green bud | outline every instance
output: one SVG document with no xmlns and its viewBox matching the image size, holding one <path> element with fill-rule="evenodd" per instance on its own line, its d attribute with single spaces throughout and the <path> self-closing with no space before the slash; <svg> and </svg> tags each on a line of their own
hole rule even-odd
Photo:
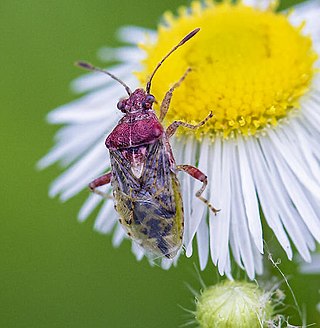
<svg viewBox="0 0 320 328">
<path fill-rule="evenodd" d="M 205 289 L 196 301 L 196 318 L 201 328 L 212 328 L 216 327 L 223 328 L 256 328 L 266 327 L 267 322 L 272 321 L 273 311 L 273 305 L 271 301 L 271 293 L 263 291 L 254 283 L 244 282 L 226 281 Z"/>
</svg>

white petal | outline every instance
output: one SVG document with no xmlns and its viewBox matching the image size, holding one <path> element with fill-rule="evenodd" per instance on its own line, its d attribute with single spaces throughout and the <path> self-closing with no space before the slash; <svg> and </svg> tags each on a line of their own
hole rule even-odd
<svg viewBox="0 0 320 328">
<path fill-rule="evenodd" d="M 146 41 L 155 42 L 156 38 L 157 40 L 157 35 L 156 31 L 140 27 L 134 26 L 123 26 L 125 27 L 121 27 L 118 31 L 118 37 L 121 41 L 132 44 L 146 43 Z"/>
<path fill-rule="evenodd" d="M 310 142 L 310 136 L 306 134 L 306 131 L 303 126 L 301 126 L 299 120 L 292 120 L 291 125 L 293 129 L 283 129 L 283 132 L 287 135 L 289 140 L 295 140 L 296 137 L 296 144 L 295 142 L 297 148 L 294 148 L 294 151 L 299 153 L 303 162 L 307 167 L 308 172 L 312 174 L 314 179 L 318 179 L 320 176 L 320 170 L 319 163 L 315 157 L 316 152 L 316 148 Z"/>
<path fill-rule="evenodd" d="M 173 264 L 173 260 L 171 259 L 170 259 L 163 257 L 161 261 L 161 267 L 165 270 L 169 270 L 170 268 Z"/>
<path fill-rule="evenodd" d="M 132 241 L 132 245 L 131 249 L 132 251 L 135 255 L 137 260 L 140 261 L 141 261 L 144 256 L 144 252 L 143 250 L 137 243 L 133 242 Z"/>
<path fill-rule="evenodd" d="M 114 233 L 112 242 L 114 247 L 118 247 L 127 236 L 124 230 L 121 226 L 120 224 L 117 224 L 116 228 Z"/>
<path fill-rule="evenodd" d="M 249 226 L 249 230 L 254 241 L 256 246 L 261 253 L 263 253 L 263 248 L 262 229 L 257 198 L 252 176 L 252 173 L 249 164 L 249 160 L 246 152 L 245 145 L 244 141 L 242 137 L 238 137 L 237 141 L 238 143 L 238 147 L 240 163 L 241 182 L 242 190 L 246 212 L 248 219 Z"/>
<path fill-rule="evenodd" d="M 263 272 L 263 255 L 259 252 L 257 248 L 254 247 L 253 250 L 254 260 L 255 272 L 259 275 L 261 275 Z"/>
<path fill-rule="evenodd" d="M 279 130 L 274 135 L 272 131 L 272 137 L 277 134 L 277 140 L 273 141 L 273 145 L 282 142 L 281 154 L 279 151 L 277 158 L 278 163 L 282 160 L 282 165 L 287 168 L 280 171 L 280 176 L 282 177 L 283 183 L 288 186 L 287 190 L 294 205 L 297 209 L 310 231 L 317 240 L 320 241 L 320 221 L 318 217 L 303 190 L 302 185 L 314 195 L 319 201 L 320 197 L 320 185 L 313 180 L 315 179 L 310 179 L 310 174 L 299 159 L 299 154 L 297 153 L 293 156 L 295 152 L 295 144 L 290 144 L 285 142 L 285 137 L 280 135 L 284 134 Z M 309 187 L 311 182 L 313 184 L 313 188 Z M 290 163 L 291 159 L 296 163 Z M 286 151 L 290 148 L 290 152 Z M 319 194 L 316 193 L 318 189 Z M 286 128 L 290 128 L 288 125 Z"/>
<path fill-rule="evenodd" d="M 212 160 L 211 183 L 215 185 L 211 189 L 210 197 L 209 201 L 216 209 L 221 209 L 221 200 L 223 196 L 221 193 L 222 178 L 221 174 L 222 170 L 222 143 L 220 138 L 216 138 L 213 144 L 210 148 L 209 158 Z M 221 240 L 220 229 L 220 225 L 223 224 L 220 217 L 220 213 L 219 213 L 209 221 L 210 239 L 210 251 L 212 260 L 215 265 L 217 264 L 219 254 L 218 252 L 220 245 Z"/>
<path fill-rule="evenodd" d="M 124 95 L 123 89 L 119 88 L 110 87 L 89 94 L 69 104 L 59 107 L 48 114 L 48 121 L 52 124 L 76 124 L 87 124 L 93 121 L 105 120 L 109 124 L 115 125 L 117 119 L 120 119 L 122 115 L 119 110 L 116 109 L 116 104 L 119 98 Z M 111 117 L 113 120 L 109 121 Z"/>
<path fill-rule="evenodd" d="M 292 251 L 289 240 L 281 222 L 280 215 L 278 211 L 278 199 L 276 198 L 274 190 L 275 186 L 272 185 L 269 171 L 266 163 L 260 148 L 258 141 L 254 139 L 246 140 L 246 143 L 249 155 L 255 183 L 256 189 L 266 221 L 271 228 L 275 234 L 281 245 L 287 254 L 288 258 L 292 260 Z"/>
<path fill-rule="evenodd" d="M 277 149 L 278 153 L 281 158 L 288 166 L 292 170 L 299 181 L 302 184 L 315 195 L 320 202 L 320 186 L 318 182 L 314 181 L 310 175 L 306 166 L 302 161 L 299 156 L 294 156 L 295 146 L 291 140 L 291 145 L 287 143 L 285 137 L 280 129 L 274 130 L 271 129 L 267 132 L 273 147 Z M 284 128 L 290 128 L 289 126 Z"/>
<path fill-rule="evenodd" d="M 320 253 L 317 253 L 312 255 L 312 261 L 309 263 L 302 262 L 300 265 L 300 272 L 304 274 L 319 274 L 320 272 Z"/>
<path fill-rule="evenodd" d="M 228 279 L 230 280 L 234 280 L 232 275 L 231 272 L 231 268 L 230 253 L 228 253 L 227 259 L 224 267 L 224 272 L 220 272 L 221 275 L 225 274 Z"/>
<path fill-rule="evenodd" d="M 94 229 L 99 232 L 105 234 L 110 232 L 117 222 L 119 217 L 115 210 L 114 209 L 114 204 L 112 200 L 105 200 L 104 203 L 99 212 L 94 223 Z"/>
<path fill-rule="evenodd" d="M 260 9 L 261 10 L 265 10 L 269 8 L 274 2 L 274 0 L 242 0 L 242 1 L 245 5 Z"/>
<path fill-rule="evenodd" d="M 284 166 L 282 162 L 277 162 L 276 157 L 278 155 L 273 155 L 273 149 L 268 138 L 261 138 L 260 141 L 263 153 L 270 169 L 270 173 L 269 177 L 271 186 L 273 186 L 273 190 L 277 201 L 277 206 L 284 226 L 302 257 L 306 260 L 310 260 L 310 254 L 308 249 L 307 240 L 310 236 L 310 232 L 305 231 L 305 227 L 298 212 L 292 204 L 291 198 L 288 193 L 288 187 L 287 182 L 283 183 L 280 175 L 288 168 Z"/>
<path fill-rule="evenodd" d="M 105 74 L 96 72 L 95 73 L 91 73 L 83 75 L 77 78 L 72 82 L 71 86 L 73 90 L 78 93 L 87 92 L 102 87 L 115 87 L 118 83 Z M 130 64 L 132 63 L 121 63 L 121 64 L 106 68 L 108 71 L 125 82 L 127 85 L 127 78 L 128 80 L 132 74 L 137 70 L 137 63 Z M 130 87 L 134 88 L 138 85 L 130 85 Z M 121 88 L 120 84 L 119 89 L 119 93 Z"/>
<path fill-rule="evenodd" d="M 232 252 L 233 257 L 235 261 L 241 269 L 245 270 L 245 269 L 241 260 L 239 245 L 240 244 L 238 238 L 237 240 L 238 236 L 236 234 L 235 236 L 234 229 L 235 231 L 233 224 L 231 224 L 230 239 L 230 245 Z M 238 210 L 239 209 L 235 210 L 238 211 Z M 232 208 L 231 211 L 233 210 Z M 233 208 L 233 205 L 232 206 Z"/>
<path fill-rule="evenodd" d="M 102 200 L 103 200 L 101 196 L 99 196 L 96 194 L 92 193 L 87 199 L 84 203 L 80 210 L 78 214 L 78 220 L 81 222 L 85 220 L 92 212 Z"/>
<path fill-rule="evenodd" d="M 307 34 L 312 36 L 313 41 L 319 43 L 320 41 L 320 37 L 319 33 L 320 27 L 320 19 L 319 21 L 320 13 L 320 2 L 317 0 L 312 1 L 307 1 L 295 6 L 295 10 L 290 13 L 289 18 L 290 22 L 295 26 L 300 26 L 304 21 L 305 25 L 303 29 L 303 33 Z"/>
<path fill-rule="evenodd" d="M 56 196 L 59 192 L 65 193 L 69 193 L 69 189 L 74 189 L 75 185 L 80 190 L 86 186 L 92 179 L 97 177 L 103 170 L 109 166 L 109 164 L 106 159 L 106 151 L 102 145 L 96 145 L 93 149 L 84 156 L 77 162 L 67 170 L 54 181 L 50 188 L 50 196 L 52 197 Z"/>
<path fill-rule="evenodd" d="M 220 203 L 221 205 L 220 211 L 217 215 L 219 220 L 218 229 L 220 235 L 220 239 L 218 253 L 218 269 L 221 276 L 226 271 L 227 263 L 229 260 L 229 235 L 231 215 L 231 160 L 230 160 L 233 156 L 235 150 L 235 146 L 233 141 L 228 141 L 224 140 L 222 151 L 222 170 L 221 172 L 222 182 L 220 186 L 220 192 L 222 196 Z M 211 220 L 215 220 L 217 218 L 212 215 L 210 217 Z"/>
<path fill-rule="evenodd" d="M 98 55 L 100 58 L 106 61 L 118 61 L 126 63 L 134 63 L 135 66 L 137 62 L 142 61 L 145 57 L 145 52 L 135 46 L 128 46 L 126 47 L 122 47 L 114 48 L 104 47 L 99 50 Z"/>
<path fill-rule="evenodd" d="M 207 264 L 209 255 L 209 238 L 208 225 L 206 221 L 206 220 L 205 216 L 201 221 L 197 231 L 197 244 L 199 257 L 200 269 L 204 270 Z"/>
<path fill-rule="evenodd" d="M 312 93 L 312 99 L 303 103 L 302 104 L 302 113 L 303 117 L 301 121 L 306 131 L 308 131 L 312 136 L 313 134 L 318 137 L 320 136 L 320 134 L 319 128 L 320 122 L 319 107 L 320 97 L 318 98 L 316 93 Z M 319 138 L 314 138 L 309 141 L 314 142 L 316 142 L 319 146 L 319 142 L 320 138 Z"/>
<path fill-rule="evenodd" d="M 182 178 L 183 186 L 182 192 L 183 194 L 184 214 L 185 224 L 184 235 L 183 240 L 186 247 L 186 256 L 189 257 L 192 255 L 192 229 L 191 231 L 193 217 L 192 214 L 192 198 L 195 197 L 192 193 L 194 183 L 194 179 L 193 179 L 188 176 L 183 171 L 178 175 Z M 197 143 L 192 139 L 194 138 L 190 137 L 186 140 L 184 154 L 183 162 L 178 164 L 182 164 L 195 165 L 195 156 Z"/>
<path fill-rule="evenodd" d="M 104 137 L 106 122 L 96 122 L 96 123 L 82 126 L 82 125 L 73 126 L 69 127 L 71 131 L 71 137 L 64 136 L 47 155 L 42 158 L 37 164 L 38 168 L 41 169 L 45 168 L 60 160 L 64 162 L 64 166 L 68 165 L 79 156 L 83 154 L 86 150 L 94 146 L 94 142 L 103 142 Z"/>
<path fill-rule="evenodd" d="M 191 195 L 192 199 L 191 202 L 192 210 L 191 219 L 188 224 L 188 231 L 187 229 L 188 234 L 185 239 L 189 241 L 189 244 L 186 244 L 186 253 L 189 254 L 192 252 L 192 241 L 195 235 L 200 223 L 202 219 L 205 219 L 207 212 L 207 208 L 205 204 L 195 196 L 196 192 L 200 189 L 202 185 L 197 181 L 195 181 L 193 190 Z M 200 146 L 199 155 L 199 159 L 198 168 L 202 171 L 206 171 L 208 163 L 208 155 L 209 141 L 206 137 L 202 142 Z M 206 192 L 204 192 L 202 196 L 206 197 Z M 193 179 L 195 178 L 190 178 Z"/>
<path fill-rule="evenodd" d="M 232 159 L 232 176 L 231 185 L 232 191 L 231 195 L 232 199 L 231 204 L 231 233 L 233 237 L 234 242 L 233 249 L 233 253 L 238 255 L 236 256 L 237 262 L 240 266 L 244 266 L 250 279 L 253 279 L 255 270 L 254 264 L 253 249 L 255 247 L 250 236 L 248 225 L 248 221 L 245 209 L 241 185 L 241 177 L 239 165 L 239 154 L 235 152 Z"/>
</svg>

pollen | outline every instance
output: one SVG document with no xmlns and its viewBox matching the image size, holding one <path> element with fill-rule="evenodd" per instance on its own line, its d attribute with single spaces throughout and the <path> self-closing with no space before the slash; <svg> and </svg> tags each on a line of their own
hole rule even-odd
<svg viewBox="0 0 320 328">
<path fill-rule="evenodd" d="M 157 43 L 140 45 L 146 51 L 146 58 L 143 62 L 143 70 L 137 73 L 141 83 L 145 84 L 153 70 L 166 53 L 194 28 L 201 27 L 200 32 L 167 59 L 157 72 L 152 82 L 151 92 L 160 103 L 168 89 L 183 76 L 187 69 L 191 67 L 191 71 L 181 85 L 175 91 L 164 123 L 169 124 L 175 120 L 197 123 L 203 120 L 211 110 L 214 115 L 204 126 L 196 131 L 197 138 L 204 134 L 228 138 L 243 135 L 254 135 L 266 129 L 277 125 L 292 112 L 299 109 L 300 99 L 309 89 L 316 71 L 314 65 L 318 55 L 313 51 L 311 38 L 302 34 L 303 26 L 293 27 L 288 20 L 288 15 L 278 13 L 272 8 L 263 11 L 246 6 L 240 2 L 233 4 L 229 0 L 218 4 L 212 1 L 200 2 L 196 1 L 192 3 L 190 8 L 181 7 L 176 16 L 169 12 L 164 14 L 163 23 L 159 26 Z M 184 134 L 195 133 L 195 131 L 181 128 L 180 133 Z"/>
</svg>

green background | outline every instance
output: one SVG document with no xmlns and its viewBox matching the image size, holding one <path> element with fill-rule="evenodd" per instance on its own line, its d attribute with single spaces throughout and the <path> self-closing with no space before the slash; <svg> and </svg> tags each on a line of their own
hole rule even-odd
<svg viewBox="0 0 320 328">
<path fill-rule="evenodd" d="M 146 261 L 137 262 L 131 253 L 129 243 L 125 242 L 117 249 L 112 248 L 110 236 L 100 235 L 92 230 L 94 216 L 81 225 L 76 218 L 79 209 L 87 195 L 86 191 L 64 204 L 47 196 L 49 183 L 62 171 L 56 166 L 41 172 L 36 171 L 35 164 L 53 144 L 52 138 L 58 127 L 45 124 L 45 116 L 51 109 L 75 99 L 69 88 L 70 81 L 82 73 L 72 65 L 74 61 L 81 58 L 97 63 L 96 50 L 105 45 L 117 46 L 115 31 L 122 25 L 135 25 L 155 28 L 162 13 L 168 9 L 174 10 L 180 5 L 189 3 L 166 0 L 159 1 L 57 0 L 53 1 L 19 0 L 0 0 L 1 121 L 1 157 L 0 280 L 0 327 L 177 327 L 191 319 L 190 315 L 177 305 L 193 309 L 193 296 L 184 283 L 188 283 L 197 290 L 201 287 L 194 266 L 198 263 L 196 255 L 189 259 L 181 258 L 178 268 L 165 271 L 157 267 L 150 267 Z M 308 324 L 318 320 L 314 305 L 319 297 L 316 285 L 320 276 L 300 276 L 296 273 L 295 265 L 286 261 L 283 252 L 279 252 L 274 238 L 268 237 L 272 253 L 282 258 L 281 268 L 287 276 L 299 302 L 306 310 Z M 201 275 L 207 284 L 215 283 L 219 278 L 211 263 Z M 299 324 L 296 310 L 290 305 L 285 312 L 293 317 L 290 323 Z M 288 304 L 293 304 L 292 298 L 286 290 Z M 281 276 L 273 270 L 279 281 Z"/>
</svg>

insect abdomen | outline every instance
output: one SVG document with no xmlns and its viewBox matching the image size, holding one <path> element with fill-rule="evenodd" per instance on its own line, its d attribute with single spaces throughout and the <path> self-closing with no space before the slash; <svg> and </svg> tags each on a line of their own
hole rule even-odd
<svg viewBox="0 0 320 328">
<path fill-rule="evenodd" d="M 183 223 L 183 212 L 179 184 L 174 174 L 171 173 L 173 198 L 175 204 L 173 211 L 168 209 L 165 204 L 161 204 L 152 197 L 144 199 L 134 199 L 120 192 L 115 192 L 116 207 L 121 217 L 120 221 L 127 231 L 129 235 L 145 249 L 154 255 L 159 256 L 165 256 L 169 258 L 173 258 L 182 245 Z"/>
</svg>

